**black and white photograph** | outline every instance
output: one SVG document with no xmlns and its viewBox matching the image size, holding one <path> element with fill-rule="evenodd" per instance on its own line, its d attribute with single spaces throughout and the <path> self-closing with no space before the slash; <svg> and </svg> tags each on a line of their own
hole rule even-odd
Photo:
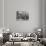
<svg viewBox="0 0 46 46">
<path fill-rule="evenodd" d="M 46 46 L 46 0 L 0 0 L 0 46 Z"/>
<path fill-rule="evenodd" d="M 16 11 L 16 19 L 19 20 L 19 19 L 24 20 L 29 20 L 29 13 L 28 13 L 25 11 Z"/>
</svg>

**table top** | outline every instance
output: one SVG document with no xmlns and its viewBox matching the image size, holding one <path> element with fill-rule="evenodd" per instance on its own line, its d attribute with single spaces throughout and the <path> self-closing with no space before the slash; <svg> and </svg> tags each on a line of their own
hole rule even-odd
<svg viewBox="0 0 46 46">
<path fill-rule="evenodd" d="M 30 42 L 29 39 L 35 40 L 34 39 L 36 38 L 30 37 L 25 37 L 27 38 L 19 37 L 12 37 L 11 40 L 8 41 L 13 42 Z"/>
</svg>

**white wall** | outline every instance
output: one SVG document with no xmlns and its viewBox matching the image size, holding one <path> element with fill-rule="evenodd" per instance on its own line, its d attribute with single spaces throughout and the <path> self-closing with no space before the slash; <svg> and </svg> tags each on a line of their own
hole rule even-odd
<svg viewBox="0 0 46 46">
<path fill-rule="evenodd" d="M 43 37 L 46 37 L 46 0 L 43 0 L 43 4 L 42 8 L 43 6 L 42 14 L 43 18 L 42 16 L 43 20 L 42 18 L 43 22 Z"/>
<path fill-rule="evenodd" d="M 12 31 L 19 32 L 33 32 L 36 27 L 39 27 L 40 24 L 41 26 L 42 20 L 41 16 L 42 18 L 41 13 L 41 1 L 39 0 L 5 0 L 5 26 L 10 25 L 12 25 L 16 28 L 12 28 L 15 29 Z M 16 10 L 24 10 L 29 12 L 29 20 L 27 21 L 16 21 Z"/>
<path fill-rule="evenodd" d="M 0 28 L 4 27 L 3 26 L 3 0 L 0 0 Z M 0 34 L 2 32 L 0 29 Z"/>
<path fill-rule="evenodd" d="M 4 1 L 0 0 L 0 27 L 4 26 L 3 25 L 3 2 Z"/>
</svg>

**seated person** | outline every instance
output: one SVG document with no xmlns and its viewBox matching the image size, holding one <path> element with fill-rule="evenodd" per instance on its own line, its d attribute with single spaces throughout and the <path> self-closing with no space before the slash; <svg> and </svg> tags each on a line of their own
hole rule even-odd
<svg viewBox="0 0 46 46">
<path fill-rule="evenodd" d="M 30 36 L 31 38 L 32 36 L 34 40 L 37 41 L 37 35 L 35 33 L 31 33 Z"/>
<path fill-rule="evenodd" d="M 12 36 L 13 37 L 15 37 L 15 33 L 13 31 Z"/>
<path fill-rule="evenodd" d="M 9 40 L 11 40 L 12 36 L 13 37 L 11 33 L 9 36 Z"/>
</svg>

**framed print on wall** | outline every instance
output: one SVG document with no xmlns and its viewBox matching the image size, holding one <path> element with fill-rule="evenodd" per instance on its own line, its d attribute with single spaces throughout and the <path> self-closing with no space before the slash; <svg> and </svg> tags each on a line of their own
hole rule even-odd
<svg viewBox="0 0 46 46">
<path fill-rule="evenodd" d="M 16 20 L 29 20 L 29 13 L 25 11 L 16 11 Z"/>
</svg>

